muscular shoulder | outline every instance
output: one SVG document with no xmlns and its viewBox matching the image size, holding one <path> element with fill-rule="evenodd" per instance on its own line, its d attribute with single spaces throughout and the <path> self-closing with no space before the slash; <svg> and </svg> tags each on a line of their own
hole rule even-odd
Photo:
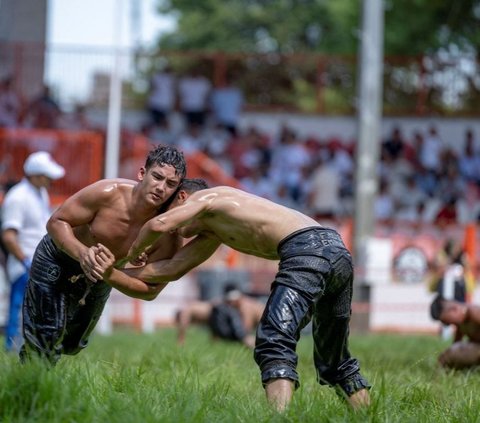
<svg viewBox="0 0 480 423">
<path fill-rule="evenodd" d="M 217 187 L 206 189 L 193 193 L 189 198 L 189 202 L 195 202 L 204 204 L 206 207 L 215 205 L 215 208 L 219 207 L 223 204 L 227 204 L 233 201 L 238 200 L 242 197 L 242 191 L 226 186 Z"/>
<path fill-rule="evenodd" d="M 137 183 L 133 180 L 121 179 L 105 179 L 96 182 L 80 190 L 75 196 L 80 199 L 93 199 L 97 202 L 110 201 L 115 197 L 124 195 L 131 192 L 133 188 Z"/>
</svg>

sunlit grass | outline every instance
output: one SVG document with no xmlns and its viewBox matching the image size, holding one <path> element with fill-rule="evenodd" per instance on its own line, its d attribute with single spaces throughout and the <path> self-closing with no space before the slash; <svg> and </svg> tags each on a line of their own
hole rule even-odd
<svg viewBox="0 0 480 423">
<path fill-rule="evenodd" d="M 352 335 L 351 340 L 351 351 L 361 361 L 363 372 L 372 384 L 372 406 L 367 410 L 355 414 L 336 396 L 333 390 L 316 384 L 312 361 L 312 342 L 308 335 L 304 335 L 299 345 L 299 369 L 301 385 L 289 410 L 283 415 L 276 414 L 266 403 L 258 371 L 250 350 L 233 343 L 212 342 L 206 332 L 200 329 L 190 329 L 185 346 L 176 346 L 174 330 L 164 329 L 152 335 L 144 335 L 123 331 L 108 337 L 94 336 L 88 348 L 77 356 L 63 358 L 56 368 L 49 370 L 36 361 L 20 366 L 15 356 L 0 353 L 0 370 L 2 377 L 0 388 L 0 422 L 254 422 L 480 422 L 478 417 L 480 384 L 480 371 L 446 373 L 436 367 L 436 356 L 447 344 L 436 337 L 380 335 Z"/>
</svg>

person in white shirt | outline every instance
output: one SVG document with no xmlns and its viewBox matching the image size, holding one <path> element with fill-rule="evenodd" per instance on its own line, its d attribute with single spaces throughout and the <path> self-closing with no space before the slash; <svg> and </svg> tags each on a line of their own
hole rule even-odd
<svg viewBox="0 0 480 423">
<path fill-rule="evenodd" d="M 229 132 L 233 136 L 237 136 L 238 123 L 244 104 L 244 99 L 242 91 L 238 87 L 233 84 L 231 77 L 227 77 L 226 83 L 223 86 L 217 87 L 212 91 L 211 102 L 212 110 L 215 121 Z"/>
<path fill-rule="evenodd" d="M 207 78 L 203 76 L 195 69 L 180 79 L 178 89 L 180 111 L 184 116 L 187 127 L 189 126 L 196 125 L 202 128 L 204 127 L 206 120 L 209 103 L 209 98 L 211 90 L 211 83 Z"/>
<path fill-rule="evenodd" d="M 20 311 L 33 255 L 37 245 L 46 233 L 46 225 L 51 213 L 49 195 L 47 190 L 52 180 L 62 178 L 65 173 L 64 168 L 54 161 L 48 152 L 41 151 L 30 154 L 24 164 L 25 177 L 8 191 L 4 199 L 2 210 L 2 240 L 8 252 L 7 265 L 7 272 L 11 285 L 9 309 L 5 339 L 7 351 L 18 350 L 20 335 Z"/>
<path fill-rule="evenodd" d="M 168 118 L 175 107 L 176 97 L 176 77 L 172 72 L 171 68 L 167 66 L 165 69 L 157 72 L 152 76 L 150 86 L 150 94 L 148 100 L 148 108 L 153 124 L 168 129 Z"/>
</svg>

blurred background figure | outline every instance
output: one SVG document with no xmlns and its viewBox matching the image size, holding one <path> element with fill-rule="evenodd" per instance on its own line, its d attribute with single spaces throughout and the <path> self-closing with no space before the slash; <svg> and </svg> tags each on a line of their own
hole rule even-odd
<svg viewBox="0 0 480 423">
<path fill-rule="evenodd" d="M 160 69 L 152 75 L 150 83 L 150 89 L 147 107 L 150 115 L 150 119 L 152 124 L 161 128 L 168 129 L 170 115 L 175 108 L 176 98 L 176 78 L 172 71 L 171 67 L 167 65 L 164 69 Z"/>
<path fill-rule="evenodd" d="M 453 325 L 455 328 L 455 334 L 452 345 L 439 355 L 438 361 L 443 368 L 457 369 L 463 369 L 480 365 L 480 307 L 457 301 L 447 300 L 438 295 L 433 302 L 430 309 L 432 318 L 439 321 L 445 325 Z"/>
<path fill-rule="evenodd" d="M 238 288 L 235 285 L 227 284 L 224 291 L 224 301 L 214 306 L 209 319 L 209 326 L 214 337 L 240 342 L 244 345 L 250 348 L 254 348 L 255 344 L 255 336 L 253 332 L 256 328 L 262 316 L 265 305 L 262 303 L 246 295 Z"/>
<path fill-rule="evenodd" d="M 202 129 L 203 129 L 205 124 L 209 106 L 209 101 L 211 90 L 211 82 L 203 76 L 195 69 L 194 69 L 180 79 L 178 88 L 179 100 L 179 108 L 184 117 L 186 126 L 188 127 L 195 125 Z"/>
<path fill-rule="evenodd" d="M 432 276 L 430 282 L 430 290 L 437 293 L 446 299 L 462 302 L 467 302 L 472 296 L 475 285 L 475 279 L 466 254 L 462 246 L 452 238 L 448 238 L 445 242 L 443 247 L 438 253 L 432 265 Z"/>
<path fill-rule="evenodd" d="M 9 307 L 6 330 L 6 351 L 18 350 L 21 345 L 20 322 L 20 311 L 33 255 L 37 245 L 46 233 L 46 225 L 51 213 L 49 194 L 47 190 L 52 181 L 63 177 L 65 173 L 64 168 L 54 161 L 48 152 L 39 151 L 31 154 L 24 163 L 24 178 L 7 192 L 2 207 L 2 240 L 8 252 L 7 265 L 7 273 L 11 286 Z"/>
<path fill-rule="evenodd" d="M 207 325 L 209 328 L 214 339 L 215 338 L 239 342 L 248 347 L 253 349 L 255 342 L 255 337 L 253 333 L 257 326 L 262 316 L 265 304 L 245 294 L 234 284 L 227 283 L 224 289 L 224 295 L 222 299 L 214 299 L 210 301 L 196 301 L 192 302 L 177 312 L 177 340 L 179 344 L 184 344 L 187 329 L 190 324 L 194 323 Z"/>
<path fill-rule="evenodd" d="M 17 92 L 14 87 L 14 81 L 12 77 L 8 76 L 0 81 L 0 127 L 4 127 L 13 128 L 19 126 L 20 124 L 22 109 L 22 103 L 20 95 Z"/>
<path fill-rule="evenodd" d="M 177 344 L 184 345 L 186 334 L 188 327 L 192 324 L 200 324 L 207 325 L 213 306 L 213 301 L 201 301 L 199 300 L 190 302 L 178 311 L 176 316 L 177 336 Z"/>
<path fill-rule="evenodd" d="M 211 107 L 215 123 L 227 130 L 233 136 L 237 136 L 240 117 L 244 104 L 244 99 L 242 91 L 233 82 L 233 78 L 227 75 L 225 85 L 213 89 L 211 97 Z"/>
<path fill-rule="evenodd" d="M 50 88 L 48 85 L 44 85 L 41 92 L 37 97 L 33 99 L 27 107 L 26 113 L 24 118 L 26 126 L 34 128 L 49 129 L 53 129 L 58 127 L 59 119 L 62 113 L 59 105 L 53 96 Z"/>
</svg>

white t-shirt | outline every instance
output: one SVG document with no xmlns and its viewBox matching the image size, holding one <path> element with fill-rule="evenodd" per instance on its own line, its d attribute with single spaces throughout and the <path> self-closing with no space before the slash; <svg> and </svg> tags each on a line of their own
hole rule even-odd
<svg viewBox="0 0 480 423">
<path fill-rule="evenodd" d="M 206 110 L 211 87 L 211 83 L 206 78 L 198 76 L 200 77 L 186 77 L 181 79 L 179 83 L 179 89 L 180 107 L 183 112 L 202 112 Z"/>
<path fill-rule="evenodd" d="M 25 178 L 10 189 L 5 196 L 2 208 L 2 230 L 11 229 L 17 230 L 18 242 L 24 253 L 31 260 L 38 244 L 46 233 L 46 224 L 51 214 L 49 198 L 48 192 L 45 188 L 37 189 Z M 15 280 L 25 272 L 24 266 L 10 253 L 7 260 L 7 272 L 11 281 Z"/>
<path fill-rule="evenodd" d="M 175 78 L 172 74 L 166 73 L 158 73 L 152 76 L 152 90 L 149 97 L 149 106 L 155 109 L 158 109 L 167 112 L 171 111 L 174 107 L 175 103 L 175 85 L 176 83 Z"/>
</svg>

